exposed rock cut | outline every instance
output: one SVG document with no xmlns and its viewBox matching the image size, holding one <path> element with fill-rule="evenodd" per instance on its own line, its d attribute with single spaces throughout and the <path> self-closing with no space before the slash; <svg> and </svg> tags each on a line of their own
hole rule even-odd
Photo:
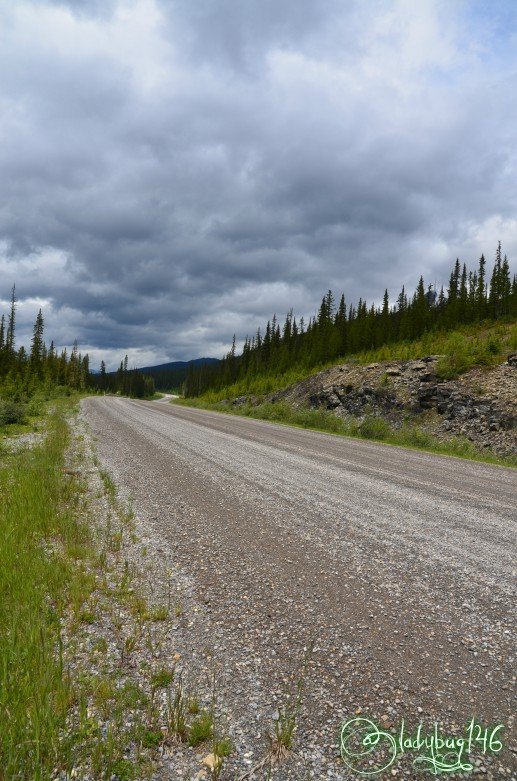
<svg viewBox="0 0 517 781">
<path fill-rule="evenodd" d="M 466 437 L 478 447 L 488 449 L 499 455 L 517 455 L 517 354 L 512 354 L 505 363 L 494 367 L 475 368 L 453 380 L 443 381 L 438 377 L 437 368 L 440 355 L 423 356 L 420 360 L 374 363 L 365 366 L 351 363 L 339 365 L 314 375 L 297 384 L 268 396 L 268 400 L 274 402 L 284 401 L 297 407 L 325 408 L 342 417 L 352 416 L 361 420 L 368 415 L 386 418 L 396 429 L 405 424 L 416 423 L 443 440 L 455 435 Z"/>
</svg>

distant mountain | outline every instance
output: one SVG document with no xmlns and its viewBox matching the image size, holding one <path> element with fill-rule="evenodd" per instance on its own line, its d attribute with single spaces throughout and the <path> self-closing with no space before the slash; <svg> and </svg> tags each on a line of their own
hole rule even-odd
<svg viewBox="0 0 517 781">
<path fill-rule="evenodd" d="M 207 357 L 203 357 L 187 361 L 178 361 L 170 362 L 154 366 L 139 368 L 139 371 L 148 373 L 155 372 L 159 372 L 171 370 L 186 369 L 190 363 L 195 366 L 199 366 L 205 364 L 211 364 L 220 363 L 219 359 Z"/>
<path fill-rule="evenodd" d="M 153 377 L 155 382 L 155 386 L 157 390 L 181 390 L 181 387 L 186 378 L 189 365 L 199 368 L 204 365 L 212 365 L 220 363 L 219 359 L 206 357 L 202 357 L 188 361 L 175 361 L 153 366 L 143 367 L 138 371 Z"/>
</svg>

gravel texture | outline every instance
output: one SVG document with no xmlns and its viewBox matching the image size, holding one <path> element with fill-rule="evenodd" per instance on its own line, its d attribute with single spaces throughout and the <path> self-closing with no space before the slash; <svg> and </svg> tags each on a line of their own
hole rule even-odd
<svg viewBox="0 0 517 781">
<path fill-rule="evenodd" d="M 27 448 L 31 449 L 42 442 L 44 434 L 42 433 L 27 433 L 27 434 L 11 436 L 7 436 L 2 440 L 0 444 L 8 450 L 12 452 L 16 452 Z"/>
<path fill-rule="evenodd" d="M 263 759 L 274 724 L 296 682 L 308 648 L 313 645 L 304 682 L 304 696 L 291 757 L 271 770 L 271 779 L 358 779 L 339 758 L 338 735 L 341 722 L 359 712 L 394 732 L 403 717 L 409 729 L 439 721 L 445 734 L 459 734 L 473 715 L 483 724 L 505 723 L 503 752 L 495 756 L 474 755 L 475 773 L 491 779 L 517 778 L 515 731 L 515 538 L 517 471 L 166 404 L 97 397 L 83 400 L 83 412 L 94 436 L 99 458 L 131 500 L 136 514 L 136 529 L 162 557 L 189 597 L 177 646 L 185 666 L 202 678 L 215 670 L 222 714 L 236 748 L 222 770 L 221 779 L 236 779 Z M 203 772 L 186 776 L 181 746 L 163 756 L 162 778 L 203 778 Z M 393 777 L 418 778 L 407 754 L 388 771 Z M 266 778 L 265 766 L 249 778 Z"/>
</svg>

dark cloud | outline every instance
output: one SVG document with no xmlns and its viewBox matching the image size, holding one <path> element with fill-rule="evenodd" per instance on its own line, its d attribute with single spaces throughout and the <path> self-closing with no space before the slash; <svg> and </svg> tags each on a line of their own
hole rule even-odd
<svg viewBox="0 0 517 781">
<path fill-rule="evenodd" d="M 274 311 L 282 315 L 291 306 L 307 317 L 329 286 L 355 301 L 360 295 L 379 300 L 386 285 L 395 296 L 400 283 L 413 287 L 422 271 L 429 281 L 442 281 L 456 255 L 472 263 L 501 239 L 512 259 L 517 251 L 515 135 L 517 131 L 515 21 L 505 0 L 492 4 L 498 13 L 488 15 L 481 3 L 450 4 L 440 0 L 375 0 L 369 4 L 303 0 L 255 0 L 62 2 L 0 1 L 0 295 L 5 299 L 14 280 L 20 293 L 20 339 L 25 339 L 38 307 L 43 305 L 49 336 L 66 345 L 76 337 L 98 360 L 103 353 L 116 364 L 127 350 L 134 364 L 223 353 L 233 334 L 251 333 Z"/>
</svg>

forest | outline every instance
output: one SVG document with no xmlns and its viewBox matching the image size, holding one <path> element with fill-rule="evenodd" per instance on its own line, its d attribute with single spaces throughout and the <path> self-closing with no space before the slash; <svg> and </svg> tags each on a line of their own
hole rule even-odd
<svg viewBox="0 0 517 781">
<path fill-rule="evenodd" d="M 41 402 L 60 395 L 67 395 L 75 391 L 104 391 L 142 398 L 154 396 L 154 380 L 135 370 L 128 369 L 127 357 L 116 372 L 107 375 L 103 361 L 100 375 L 95 375 L 90 372 L 89 354 L 82 355 L 75 341 L 70 352 L 65 348 L 58 352 L 52 340 L 47 347 L 44 338 L 44 318 L 40 308 L 34 324 L 30 346 L 28 350 L 23 346 L 16 347 L 16 313 L 17 306 L 16 289 L 14 285 L 11 292 L 9 313 L 0 317 L 0 425 L 22 422 L 26 414 L 37 413 Z"/>
<path fill-rule="evenodd" d="M 81 355 L 76 341 L 70 353 L 65 349 L 58 352 L 52 341 L 48 347 L 44 340 L 44 321 L 41 309 L 36 317 L 29 351 L 24 346 L 16 347 L 16 290 L 14 285 L 11 292 L 10 309 L 8 315 L 2 314 L 0 321 L 0 425 L 23 422 L 26 414 L 38 414 L 41 401 L 61 395 L 67 395 L 74 391 L 83 391 L 89 387 L 90 372 L 88 355 Z"/>
<path fill-rule="evenodd" d="M 437 291 L 420 277 L 415 293 L 409 296 L 403 285 L 393 306 L 385 289 L 382 305 L 377 307 L 360 298 L 357 304 L 348 304 L 343 293 L 337 300 L 330 289 L 323 298 L 318 311 L 306 324 L 302 316 L 298 322 L 291 309 L 281 325 L 275 314 L 262 331 L 258 329 L 255 335 L 245 339 L 242 353 L 237 356 L 235 335 L 230 351 L 218 365 L 189 366 L 184 386 L 184 396 L 195 397 L 209 391 L 218 391 L 238 381 L 279 374 L 295 367 L 309 369 L 367 350 L 374 350 L 385 345 L 417 339 L 427 332 L 450 331 L 463 324 L 517 318 L 517 275 L 511 277 L 508 257 L 504 256 L 499 242 L 492 271 L 488 274 L 484 254 L 480 258 L 476 270 L 470 270 L 457 259 L 451 271 L 447 287 Z"/>
<path fill-rule="evenodd" d="M 417 339 L 427 332 L 447 332 L 463 324 L 517 318 L 517 275 L 511 277 L 509 262 L 499 243 L 491 273 L 487 272 L 486 261 L 483 254 L 475 270 L 469 270 L 457 260 L 450 274 L 448 285 L 437 291 L 420 277 L 415 293 L 409 296 L 403 286 L 393 305 L 386 289 L 381 306 L 376 306 L 360 298 L 357 304 L 348 304 L 343 293 L 337 300 L 330 289 L 324 296 L 317 313 L 305 324 L 303 316 L 298 322 L 291 309 L 281 325 L 275 314 L 262 331 L 260 327 L 254 336 L 245 338 L 242 354 L 237 355 L 235 335 L 230 352 L 220 361 L 202 359 L 188 363 L 183 389 L 185 397 L 196 397 L 210 390 L 220 390 L 240 380 L 279 374 L 295 367 L 310 369 L 365 350 L 373 350 L 385 345 Z M 129 369 L 127 355 L 115 372 L 108 372 L 102 360 L 99 373 L 91 374 L 89 356 L 80 354 L 76 341 L 70 352 L 64 349 L 58 352 L 52 341 L 48 347 L 44 340 L 44 322 L 41 309 L 36 317 L 30 348 L 16 347 L 16 290 L 13 286 L 9 313 L 0 318 L 0 398 L 13 404 L 28 404 L 34 398 L 79 391 L 118 393 L 137 398 L 151 398 L 155 392 L 155 380 L 149 370 Z M 9 415 L 3 402 L 3 417 Z"/>
<path fill-rule="evenodd" d="M 93 389 L 101 392 L 116 393 L 134 398 L 150 398 L 154 396 L 155 392 L 155 385 L 154 378 L 137 369 L 128 369 L 128 356 L 126 355 L 124 359 L 120 364 L 116 372 L 107 372 L 105 362 L 101 360 L 100 373 L 90 376 L 90 384 Z"/>
</svg>

